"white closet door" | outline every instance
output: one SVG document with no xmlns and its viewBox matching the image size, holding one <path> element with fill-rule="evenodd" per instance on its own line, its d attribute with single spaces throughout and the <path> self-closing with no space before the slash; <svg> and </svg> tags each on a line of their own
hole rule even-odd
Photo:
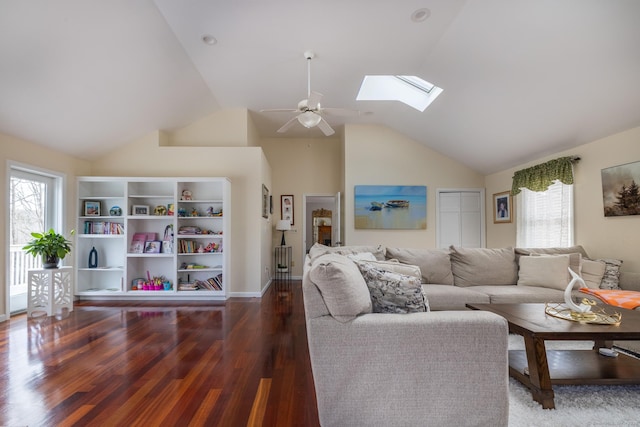
<svg viewBox="0 0 640 427">
<path fill-rule="evenodd" d="M 462 247 L 484 247 L 485 243 L 484 226 L 484 189 L 479 189 L 437 190 L 437 244 L 439 248 L 447 248 L 451 245 Z"/>
</svg>

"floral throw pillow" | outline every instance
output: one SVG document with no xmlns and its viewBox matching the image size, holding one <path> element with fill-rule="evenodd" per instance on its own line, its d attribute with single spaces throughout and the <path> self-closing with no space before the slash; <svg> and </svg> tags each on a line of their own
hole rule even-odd
<svg viewBox="0 0 640 427">
<path fill-rule="evenodd" d="M 604 276 L 603 277 L 600 286 L 601 289 L 606 289 L 619 290 L 620 288 L 619 284 L 620 268 L 623 260 L 613 259 L 598 259 L 597 261 L 603 262 L 606 264 Z"/>
<path fill-rule="evenodd" d="M 376 268 L 372 264 L 365 262 L 357 262 L 358 266 L 365 280 L 371 296 L 372 306 L 373 313 L 401 313 L 424 312 L 429 311 L 428 301 L 422 290 L 421 281 L 419 278 L 383 270 Z"/>
</svg>

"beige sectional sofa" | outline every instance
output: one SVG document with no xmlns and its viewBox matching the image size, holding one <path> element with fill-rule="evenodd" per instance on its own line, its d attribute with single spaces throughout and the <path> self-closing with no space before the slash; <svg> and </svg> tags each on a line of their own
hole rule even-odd
<svg viewBox="0 0 640 427">
<path fill-rule="evenodd" d="M 321 424 L 325 426 L 340 425 L 506 425 L 508 421 L 507 328 L 505 319 L 490 313 L 466 310 L 466 303 L 531 303 L 562 302 L 568 281 L 568 266 L 581 274 L 589 287 L 610 286 L 617 280 L 621 289 L 640 291 L 640 273 L 618 273 L 616 260 L 590 260 L 582 247 L 539 249 L 506 248 L 490 249 L 472 249 L 452 247 L 448 250 L 352 246 L 332 248 L 315 244 L 311 249 L 304 268 L 303 289 L 309 347 Z M 373 263 L 392 277 L 401 277 L 408 287 L 417 286 L 429 312 L 403 314 L 375 312 L 375 297 L 363 276 L 362 265 Z M 637 343 L 620 343 L 638 352 Z M 575 290 L 575 296 L 587 296 Z"/>
</svg>

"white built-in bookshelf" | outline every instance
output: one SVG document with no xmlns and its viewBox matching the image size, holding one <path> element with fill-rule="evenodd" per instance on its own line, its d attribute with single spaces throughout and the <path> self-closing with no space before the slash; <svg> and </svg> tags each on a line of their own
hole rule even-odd
<svg viewBox="0 0 640 427">
<path fill-rule="evenodd" d="M 228 294 L 230 241 L 230 182 L 228 178 L 201 178 L 79 177 L 77 183 L 78 211 L 75 246 L 75 295 L 83 299 L 99 298 L 166 299 L 226 299 Z"/>
</svg>

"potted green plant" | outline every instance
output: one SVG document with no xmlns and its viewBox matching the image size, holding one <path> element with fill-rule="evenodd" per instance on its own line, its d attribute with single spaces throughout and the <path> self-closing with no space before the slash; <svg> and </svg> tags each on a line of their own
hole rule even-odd
<svg viewBox="0 0 640 427">
<path fill-rule="evenodd" d="M 26 244 L 22 249 L 35 257 L 40 256 L 42 257 L 43 268 L 48 269 L 57 268 L 60 260 L 64 258 L 71 250 L 71 242 L 63 235 L 55 232 L 52 228 L 47 231 L 41 233 L 32 231 L 31 236 L 35 238 Z M 72 229 L 71 234 L 75 233 Z"/>
</svg>

